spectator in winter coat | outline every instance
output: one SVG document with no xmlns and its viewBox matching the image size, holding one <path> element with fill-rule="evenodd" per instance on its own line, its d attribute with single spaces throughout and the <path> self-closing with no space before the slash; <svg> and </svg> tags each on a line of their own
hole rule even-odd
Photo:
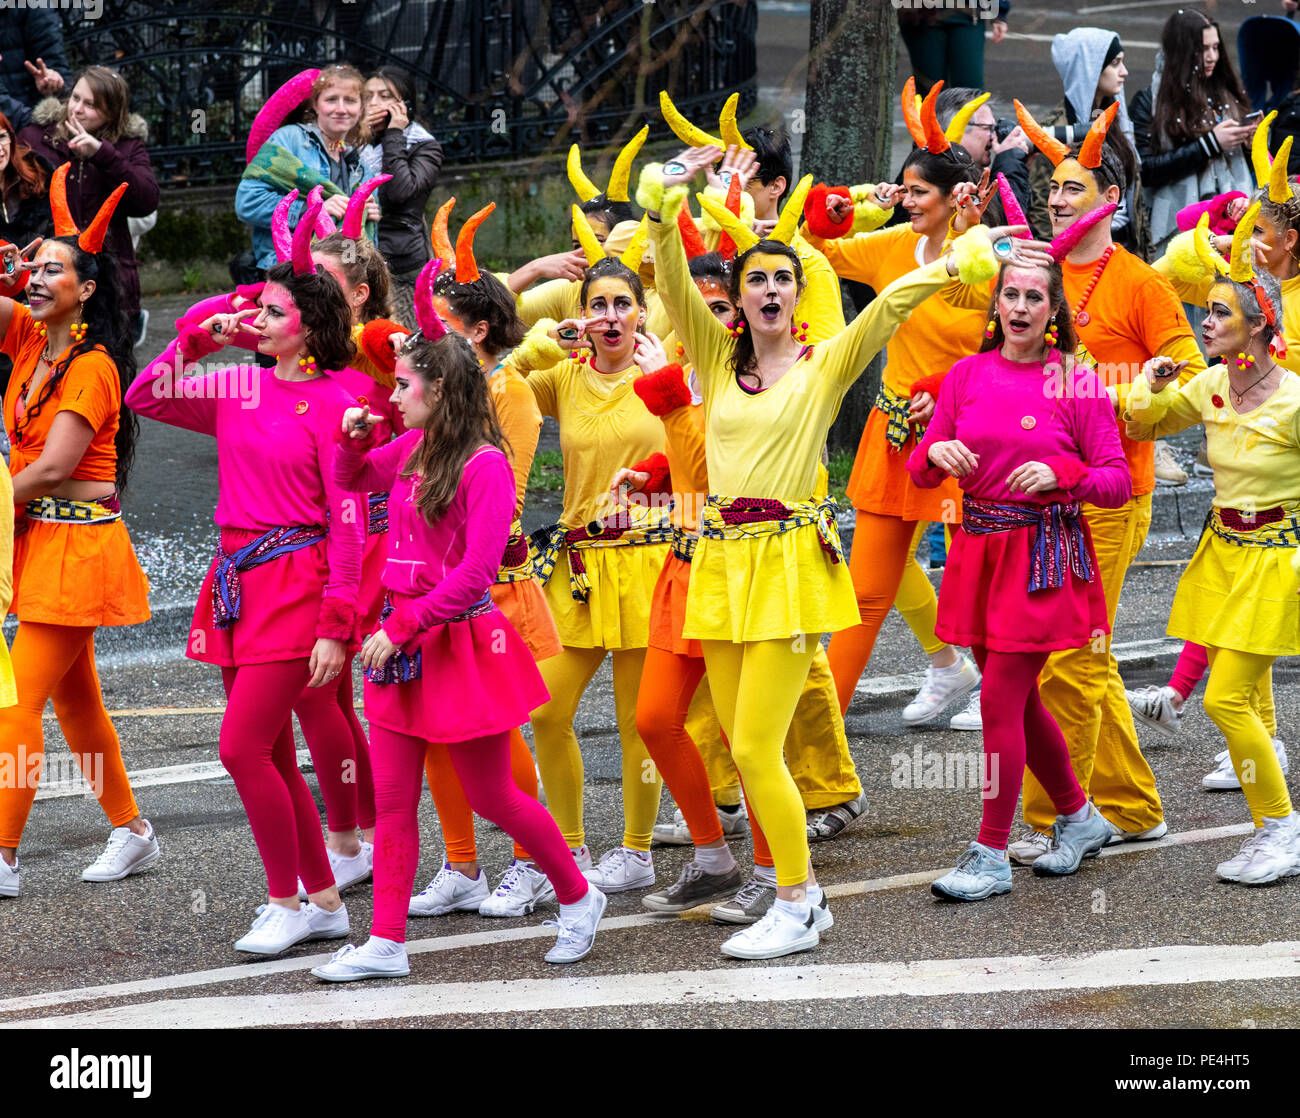
<svg viewBox="0 0 1300 1118">
<path fill-rule="evenodd" d="M 0 239 L 24 247 L 37 237 L 52 236 L 53 226 L 48 195 L 48 175 L 24 143 L 20 143 L 12 123 L 0 113 Z"/>
<path fill-rule="evenodd" d="M 7 4 L 0 25 L 0 92 L 28 111 L 43 97 L 56 95 L 64 91 L 64 76 L 70 70 L 64 48 L 61 21 L 55 7 Z M 20 129 L 26 123 L 23 112 L 10 113 L 10 107 L 0 103 L 0 107 Z"/>
</svg>

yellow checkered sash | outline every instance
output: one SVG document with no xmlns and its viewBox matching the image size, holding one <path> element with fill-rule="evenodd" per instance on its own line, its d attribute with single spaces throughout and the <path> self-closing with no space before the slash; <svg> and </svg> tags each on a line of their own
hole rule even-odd
<svg viewBox="0 0 1300 1118">
<path fill-rule="evenodd" d="M 544 586 L 551 578 L 561 549 L 568 550 L 570 573 L 570 590 L 575 601 L 588 602 L 591 586 L 582 552 L 591 548 L 638 546 L 672 542 L 673 529 L 667 508 L 648 509 L 632 505 L 600 520 L 593 521 L 581 529 L 567 529 L 559 524 L 538 530 L 531 535 L 530 542 L 536 553 L 534 573 Z"/>
<path fill-rule="evenodd" d="M 785 533 L 811 524 L 816 527 L 820 544 L 833 563 L 839 563 L 844 558 L 836 517 L 838 507 L 834 498 L 828 496 L 818 501 L 798 502 L 783 502 L 771 499 L 720 496 L 711 493 L 707 498 L 700 520 L 700 537 L 712 539 L 733 539 Z"/>
<path fill-rule="evenodd" d="M 46 522 L 61 523 L 94 524 L 111 522 L 122 519 L 119 499 L 114 495 L 101 501 L 82 501 L 46 496 L 31 500 L 26 503 L 25 512 L 28 519 Z"/>
<path fill-rule="evenodd" d="M 534 577 L 535 554 L 530 546 L 530 540 L 524 535 L 520 521 L 516 519 L 512 523 L 509 536 L 502 560 L 495 582 L 499 584 L 525 581 Z"/>
<path fill-rule="evenodd" d="M 900 451 L 914 430 L 918 442 L 923 438 L 925 429 L 923 424 L 909 424 L 909 412 L 911 399 L 895 392 L 882 382 L 873 407 L 883 413 L 887 420 L 886 439 L 890 446 Z"/>
<path fill-rule="evenodd" d="M 1216 535 L 1235 546 L 1255 546 L 1292 549 L 1300 547 L 1300 502 L 1286 502 L 1265 510 L 1246 511 L 1213 506 L 1207 518 L 1207 527 Z"/>
</svg>

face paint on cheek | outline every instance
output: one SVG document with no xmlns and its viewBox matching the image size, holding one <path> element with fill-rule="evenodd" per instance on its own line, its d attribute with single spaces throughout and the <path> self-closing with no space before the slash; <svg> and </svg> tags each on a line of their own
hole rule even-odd
<svg viewBox="0 0 1300 1118">
<path fill-rule="evenodd" d="M 464 324 L 452 311 L 448 300 L 444 297 L 435 295 L 432 301 L 436 312 L 447 326 L 463 337 L 466 335 Z"/>
<path fill-rule="evenodd" d="M 1051 181 L 1059 187 L 1067 181 L 1083 184 L 1083 192 L 1066 194 L 1062 191 L 1057 197 L 1064 202 L 1068 197 L 1068 204 L 1077 208 L 1080 214 L 1089 212 L 1099 204 L 1100 194 L 1093 173 L 1071 158 L 1062 160 L 1053 172 Z"/>
<path fill-rule="evenodd" d="M 1209 303 L 1218 302 L 1227 307 L 1229 312 L 1228 316 L 1222 320 L 1221 330 L 1225 336 L 1234 336 L 1248 332 L 1249 324 L 1243 312 L 1237 290 L 1229 284 L 1216 284 L 1209 297 Z"/>
<path fill-rule="evenodd" d="M 622 320 L 635 326 L 640 311 L 631 288 L 627 282 L 616 277 L 608 276 L 595 280 L 588 288 L 586 305 L 583 314 L 588 317 L 596 317 L 598 312 L 592 309 L 594 304 L 603 301 L 604 309 L 603 316 L 616 322 Z M 630 299 L 632 304 L 624 310 L 620 310 L 617 303 L 621 299 Z"/>
</svg>

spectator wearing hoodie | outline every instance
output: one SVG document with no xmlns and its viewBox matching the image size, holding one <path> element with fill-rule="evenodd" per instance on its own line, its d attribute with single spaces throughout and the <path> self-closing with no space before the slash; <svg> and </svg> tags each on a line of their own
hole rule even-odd
<svg viewBox="0 0 1300 1118">
<path fill-rule="evenodd" d="M 1064 86 L 1063 102 L 1039 120 L 1057 139 L 1069 144 L 1082 140 L 1094 118 L 1118 101 L 1116 120 L 1108 132 L 1106 142 L 1119 156 L 1129 182 L 1112 221 L 1112 237 L 1129 251 L 1145 259 L 1150 255 L 1150 236 L 1142 200 L 1140 166 L 1134 140 L 1134 128 L 1124 101 L 1124 82 L 1127 75 L 1122 41 L 1113 31 L 1083 26 L 1054 37 L 1050 54 Z M 1045 157 L 1031 158 L 1032 206 L 1027 209 L 1031 225 L 1042 234 L 1051 230 L 1048 197 L 1052 168 Z"/>
</svg>

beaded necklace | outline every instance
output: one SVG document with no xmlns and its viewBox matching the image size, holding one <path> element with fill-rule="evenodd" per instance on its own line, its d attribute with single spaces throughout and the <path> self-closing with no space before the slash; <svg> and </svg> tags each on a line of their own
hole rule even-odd
<svg viewBox="0 0 1300 1118">
<path fill-rule="evenodd" d="M 1074 311 L 1074 320 L 1075 324 L 1082 327 L 1088 325 L 1090 318 L 1085 308 L 1109 261 L 1117 246 L 1113 242 L 1104 251 L 1079 302 Z"/>
</svg>

